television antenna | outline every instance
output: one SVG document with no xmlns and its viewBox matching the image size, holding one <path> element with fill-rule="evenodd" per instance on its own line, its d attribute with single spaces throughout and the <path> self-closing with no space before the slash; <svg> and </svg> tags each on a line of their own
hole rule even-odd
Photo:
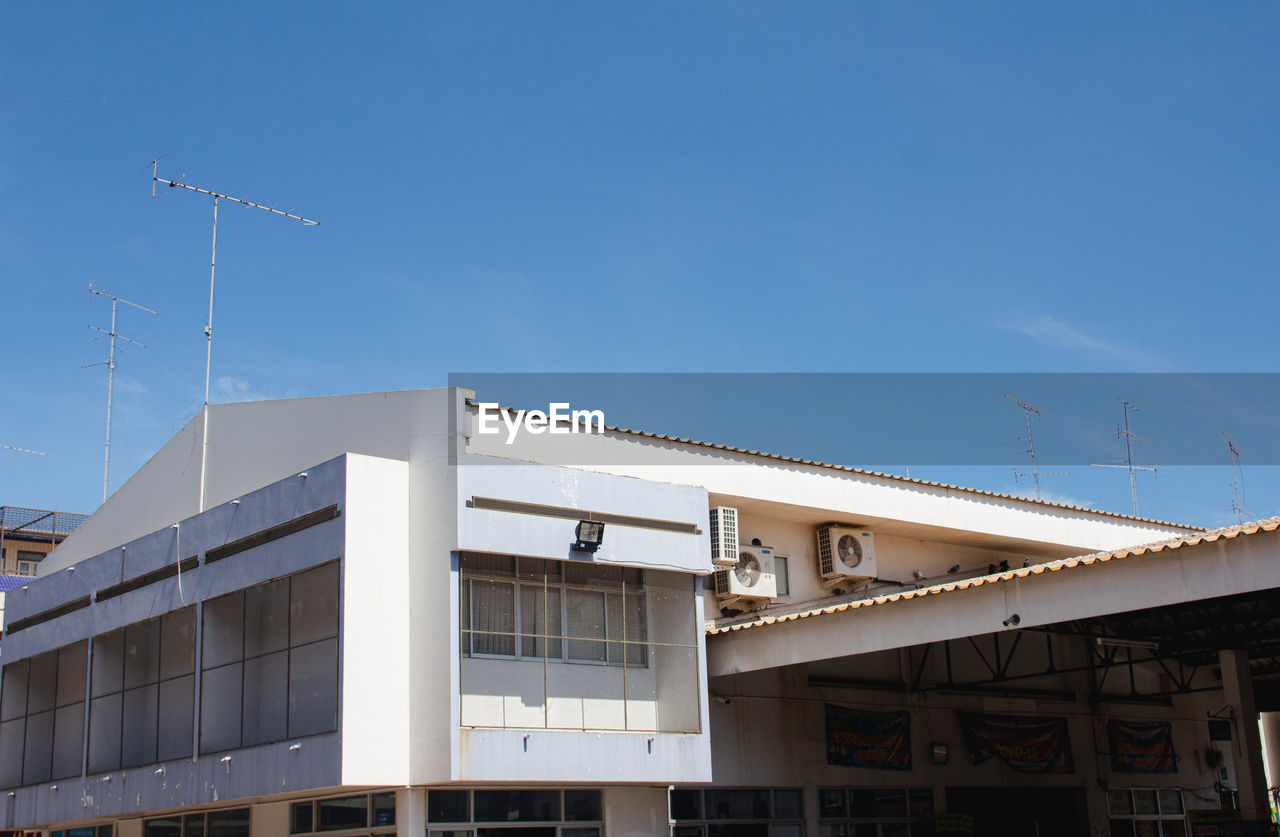
<svg viewBox="0 0 1280 837">
<path fill-rule="evenodd" d="M 113 382 L 114 371 L 116 367 L 116 340 L 122 340 L 141 348 L 146 348 L 145 344 L 116 332 L 116 325 L 118 304 L 122 303 L 154 315 L 158 312 L 146 307 L 96 288 L 90 282 L 89 289 L 90 300 L 95 296 L 101 296 L 111 300 L 111 322 L 109 330 L 93 325 L 88 326 L 109 339 L 109 355 L 106 361 L 86 365 L 81 368 L 88 368 L 105 365 L 108 369 L 107 409 L 106 420 L 106 435 L 104 452 L 103 502 L 108 498 L 109 472 L 109 452 L 111 425 Z"/>
<path fill-rule="evenodd" d="M 1158 469 L 1153 466 L 1139 466 L 1134 464 L 1133 460 L 1132 441 L 1146 443 L 1147 440 L 1131 432 L 1129 418 L 1130 412 L 1138 412 L 1138 407 L 1124 398 L 1116 397 L 1123 404 L 1123 424 L 1117 425 L 1116 432 L 1117 437 L 1124 439 L 1126 456 L 1124 460 L 1118 460 L 1105 463 L 1095 463 L 1091 467 L 1099 467 L 1122 468 L 1127 469 L 1129 479 L 1133 514 L 1137 516 L 1135 471 L 1151 471 L 1154 477 Z"/>
<path fill-rule="evenodd" d="M 1015 466 L 1014 470 L 1015 482 L 1022 477 L 1031 476 L 1034 482 L 1036 499 L 1041 500 L 1039 477 L 1053 475 L 1068 475 L 1070 472 L 1041 472 L 1037 470 L 1037 463 L 1032 433 L 1032 416 L 1034 415 L 1037 420 L 1041 420 L 1041 410 L 1037 407 L 1008 394 L 1003 394 L 1005 398 L 1023 409 L 1026 421 L 1027 432 L 1025 437 L 1019 437 L 1027 441 L 1027 447 L 1022 451 L 1029 455 L 1032 469 L 1028 472 L 1019 472 Z"/>
<path fill-rule="evenodd" d="M 1243 483 L 1239 468 L 1239 462 L 1240 452 L 1231 438 L 1225 431 L 1221 433 L 1227 445 L 1232 465 L 1234 501 L 1231 510 L 1237 514 L 1238 523 L 1243 524 L 1244 507 L 1242 503 Z"/>
<path fill-rule="evenodd" d="M 205 378 L 204 383 L 203 422 L 201 446 L 201 469 L 198 511 L 205 511 L 205 501 L 209 399 L 214 293 L 214 280 L 216 257 L 217 225 L 217 215 L 219 200 L 225 200 L 244 205 L 301 222 L 305 226 L 318 226 L 319 222 L 294 213 L 241 198 L 184 183 L 185 175 L 181 175 L 176 181 L 157 177 L 158 160 L 168 156 L 167 154 L 153 160 L 152 197 L 155 198 L 156 184 L 164 184 L 168 189 L 177 188 L 212 197 L 213 201 L 213 229 L 211 253 L 208 317 L 204 331 L 207 341 Z"/>
</svg>

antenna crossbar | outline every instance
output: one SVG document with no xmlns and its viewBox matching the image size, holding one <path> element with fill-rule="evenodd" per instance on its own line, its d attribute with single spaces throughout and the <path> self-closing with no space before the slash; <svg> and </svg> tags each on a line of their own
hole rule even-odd
<svg viewBox="0 0 1280 837">
<path fill-rule="evenodd" d="M 114 371 L 116 367 L 116 344 L 119 339 L 145 349 L 145 344 L 123 335 L 117 331 L 116 324 L 118 304 L 122 303 L 147 313 L 155 315 L 157 311 L 94 287 L 91 281 L 89 285 L 90 298 L 101 296 L 111 300 L 112 307 L 110 328 L 106 329 L 93 325 L 88 326 L 109 338 L 109 353 L 108 360 L 93 364 L 89 364 L 82 368 L 104 365 L 108 368 L 106 435 L 104 448 L 103 502 L 107 500 L 109 485 L 109 451 L 111 430 L 112 397 Z"/>
<path fill-rule="evenodd" d="M 194 186 L 177 181 L 172 181 L 153 176 L 153 183 L 165 184 L 169 188 L 179 188 L 210 196 L 218 199 L 231 201 L 295 220 L 309 226 L 319 226 L 319 221 L 311 219 L 285 211 L 244 199 Z"/>
<path fill-rule="evenodd" d="M 0 449 L 3 449 L 17 452 L 31 454 L 41 456 L 47 456 L 46 452 L 30 449 L 4 444 L 0 444 Z"/>
<path fill-rule="evenodd" d="M 1139 411 L 1137 406 L 1123 398 L 1116 397 L 1122 403 L 1123 413 L 1123 422 L 1116 427 L 1116 436 L 1125 440 L 1125 458 L 1111 463 L 1093 463 L 1091 467 L 1123 468 L 1128 471 L 1131 495 L 1131 506 L 1133 514 L 1137 516 L 1136 497 L 1136 479 L 1135 472 L 1142 471 L 1149 471 L 1156 475 L 1157 467 L 1151 466 L 1139 466 L 1134 464 L 1132 445 L 1134 441 L 1145 443 L 1147 440 L 1137 435 L 1131 431 L 1129 417 L 1130 413 Z"/>
<path fill-rule="evenodd" d="M 1029 403 L 1008 394 L 1003 394 L 1005 398 L 1023 409 L 1026 422 L 1026 436 L 1021 438 L 1027 443 L 1027 447 L 1022 451 L 1030 456 L 1031 470 L 1027 472 L 1019 472 L 1015 466 L 1014 473 L 1015 481 L 1026 476 L 1031 476 L 1035 485 L 1036 500 L 1041 499 L 1039 477 L 1053 475 L 1069 475 L 1069 472 L 1047 472 L 1039 471 L 1037 467 L 1037 461 L 1032 433 L 1032 415 L 1037 419 L 1041 419 L 1041 409 Z"/>
<path fill-rule="evenodd" d="M 152 198 L 156 196 L 156 184 L 164 184 L 168 189 L 177 188 L 213 197 L 213 214 L 208 315 L 204 331 L 206 338 L 206 362 L 204 386 L 204 403 L 201 440 L 201 469 L 198 512 L 205 511 L 205 499 L 209 422 L 209 398 L 214 302 L 214 285 L 216 257 L 218 205 L 220 200 L 226 200 L 298 221 L 305 226 L 319 226 L 319 221 L 249 200 L 183 183 L 181 177 L 177 180 L 160 178 L 157 173 L 158 162 L 163 157 L 152 160 Z"/>
</svg>

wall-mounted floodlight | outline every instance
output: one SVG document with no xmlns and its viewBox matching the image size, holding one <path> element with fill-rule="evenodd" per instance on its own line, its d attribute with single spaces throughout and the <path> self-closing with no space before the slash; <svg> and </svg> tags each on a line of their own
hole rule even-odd
<svg viewBox="0 0 1280 837">
<path fill-rule="evenodd" d="M 576 541 L 574 549 L 580 551 L 595 553 L 601 545 L 603 540 L 604 524 L 600 522 L 584 521 L 578 523 L 575 531 Z"/>
</svg>

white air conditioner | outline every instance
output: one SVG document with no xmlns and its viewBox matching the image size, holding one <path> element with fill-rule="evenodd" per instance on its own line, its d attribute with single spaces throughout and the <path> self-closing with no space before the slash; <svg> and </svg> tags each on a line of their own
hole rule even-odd
<svg viewBox="0 0 1280 837">
<path fill-rule="evenodd" d="M 870 582 L 878 576 L 873 533 L 865 530 L 831 525 L 817 528 L 817 537 L 819 573 L 826 588 L 846 586 L 851 590 Z"/>
<path fill-rule="evenodd" d="M 738 515 L 736 507 L 711 507 L 710 512 L 710 520 L 709 529 L 711 541 L 711 558 L 713 566 L 732 567 L 738 562 Z"/>
<path fill-rule="evenodd" d="M 738 556 L 732 568 L 719 570 L 715 573 L 716 593 L 723 600 L 754 600 L 771 599 L 777 596 L 772 548 L 752 546 L 740 546 L 736 549 Z"/>
</svg>

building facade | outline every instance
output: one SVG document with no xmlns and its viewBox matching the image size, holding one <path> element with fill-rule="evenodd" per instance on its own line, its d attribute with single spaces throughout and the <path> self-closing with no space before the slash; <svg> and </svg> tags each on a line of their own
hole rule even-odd
<svg viewBox="0 0 1280 837">
<path fill-rule="evenodd" d="M 527 436 L 513 443 L 479 433 L 470 392 L 447 389 L 213 406 L 204 440 L 199 416 L 111 497 L 7 602 L 0 704 L 0 827 L 99 837 L 227 837 L 294 834 L 513 837 L 932 834 L 958 824 L 978 833 L 1013 833 L 981 813 L 1000 802 L 1007 823 L 1030 817 L 1042 834 L 1179 834 L 1194 808 L 1219 808 L 1262 747 L 1239 720 L 1255 713 L 1249 654 L 1225 649 L 1216 671 L 1144 646 L 1132 613 L 1274 589 L 1271 530 L 1243 530 L 1214 546 L 1191 528 L 616 430 L 597 435 Z M 1206 745 L 1209 717 L 1234 696 L 1234 744 Z M 1151 770 L 1123 776 L 1112 761 L 1117 729 L 1133 763 Z M 1179 546 L 1133 554 L 1117 550 L 1173 537 Z M 1245 556 L 1224 565 L 1223 548 Z"/>
</svg>

